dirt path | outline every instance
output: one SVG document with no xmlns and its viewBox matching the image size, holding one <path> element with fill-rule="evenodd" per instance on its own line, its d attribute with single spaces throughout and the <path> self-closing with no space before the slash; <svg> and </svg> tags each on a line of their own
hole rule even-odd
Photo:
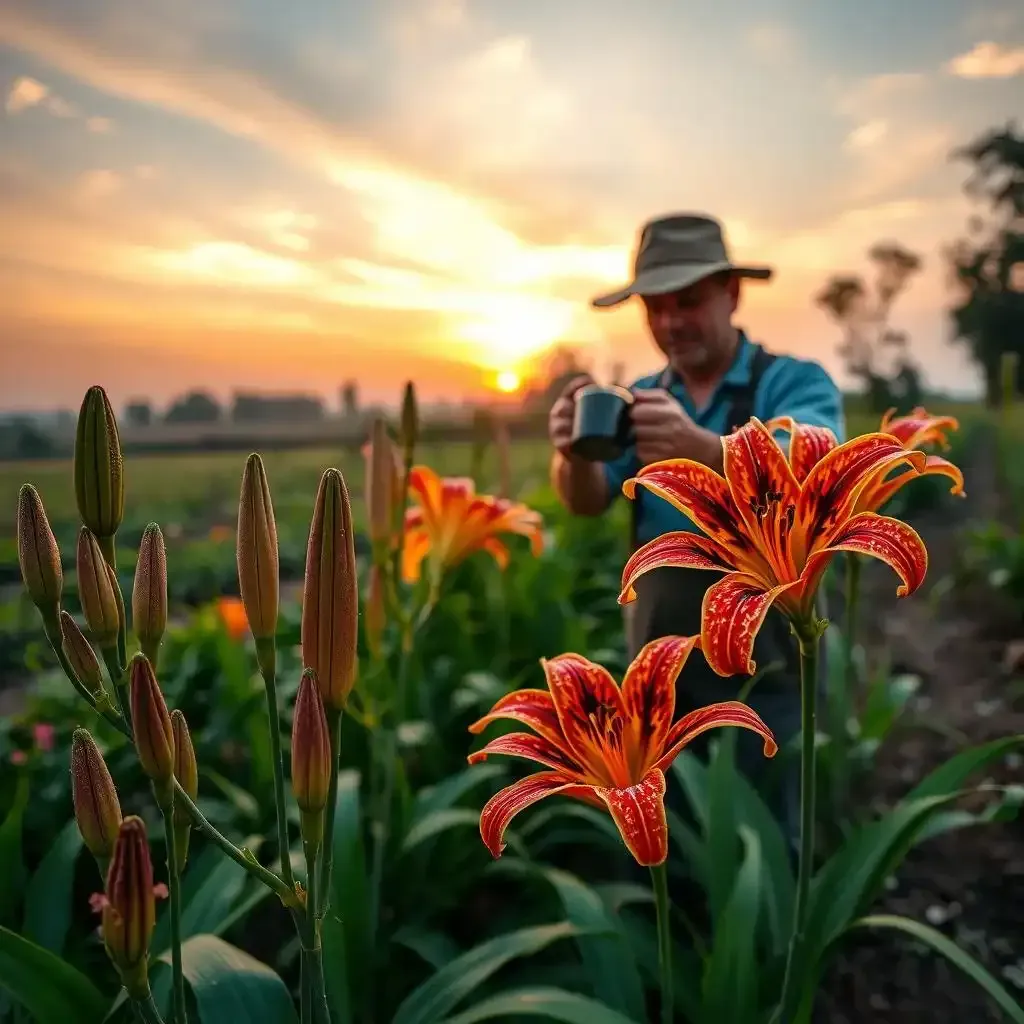
<svg viewBox="0 0 1024 1024">
<path fill-rule="evenodd" d="M 948 504 L 918 527 L 929 548 L 931 564 L 926 592 L 907 600 L 895 600 L 893 575 L 882 565 L 866 567 L 863 606 L 870 611 L 864 634 L 870 656 L 889 650 L 894 671 L 918 674 L 923 682 L 903 721 L 882 749 L 862 800 L 871 805 L 891 805 L 925 774 L 964 747 L 1013 734 L 1024 734 L 1024 702 L 1009 698 L 1008 647 L 1024 636 L 1024 628 L 986 591 L 947 585 L 966 523 L 991 517 L 995 508 L 994 467 L 983 457 L 968 475 L 968 499 L 958 508 Z M 909 856 L 874 912 L 899 914 L 930 923 L 982 961 L 1024 1003 L 1024 822 L 1018 820 L 962 830 L 928 842 Z M 821 1021 L 830 1024 L 938 1024 L 945 1021 L 974 1024 L 1005 1019 L 975 983 L 938 956 L 888 933 L 850 942 L 828 977 L 821 1004 Z M 1024 781 L 1021 757 L 1013 756 L 987 773 L 990 779 L 1006 784 Z"/>
</svg>

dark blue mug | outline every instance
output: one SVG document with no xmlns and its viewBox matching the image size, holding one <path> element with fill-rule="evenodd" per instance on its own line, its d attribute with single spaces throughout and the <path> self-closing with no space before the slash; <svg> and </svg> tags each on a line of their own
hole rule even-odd
<svg viewBox="0 0 1024 1024">
<path fill-rule="evenodd" d="M 597 385 L 586 385 L 576 393 L 574 418 L 570 449 L 573 455 L 588 461 L 612 461 L 621 456 L 634 442 L 631 412 L 634 396 L 628 389 L 615 385 L 604 387 Z"/>
</svg>

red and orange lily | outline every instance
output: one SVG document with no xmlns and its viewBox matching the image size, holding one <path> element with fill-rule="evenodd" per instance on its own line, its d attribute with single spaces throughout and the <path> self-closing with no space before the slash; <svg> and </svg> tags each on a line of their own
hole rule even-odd
<svg viewBox="0 0 1024 1024">
<path fill-rule="evenodd" d="M 635 599 L 634 583 L 644 574 L 660 566 L 710 569 L 728 573 L 708 589 L 703 600 L 701 648 L 707 661 L 719 675 L 753 674 L 756 666 L 751 656 L 754 638 L 774 602 L 800 628 L 809 628 L 814 619 L 813 604 L 818 584 L 833 554 L 844 550 L 886 561 L 900 577 L 899 597 L 913 593 L 925 579 L 928 553 L 917 532 L 903 522 L 858 507 L 862 493 L 873 481 L 899 464 L 907 464 L 919 475 L 927 465 L 924 453 L 907 449 L 894 435 L 869 433 L 841 445 L 826 447 L 819 434 L 806 434 L 807 445 L 822 444 L 820 457 L 807 458 L 806 469 L 797 474 L 768 428 L 756 418 L 723 439 L 724 476 L 700 463 L 682 458 L 648 465 L 622 486 L 631 499 L 638 484 L 670 502 L 702 530 L 704 535 L 686 531 L 666 533 L 636 551 L 624 566 L 620 604 Z"/>
<path fill-rule="evenodd" d="M 469 729 L 474 735 L 498 719 L 513 719 L 531 727 L 535 733 L 514 732 L 496 738 L 467 758 L 472 765 L 495 753 L 534 759 L 551 770 L 534 773 L 499 791 L 485 804 L 480 817 L 481 839 L 495 858 L 504 851 L 504 832 L 515 815 L 541 799 L 558 794 L 582 800 L 610 813 L 628 849 L 642 866 L 663 864 L 667 856 L 667 824 L 664 803 L 666 769 L 688 743 L 706 730 L 720 726 L 740 726 L 763 736 L 765 756 L 773 757 L 778 748 L 770 730 L 753 710 L 735 700 L 700 708 L 673 722 L 677 679 L 699 637 L 668 636 L 647 644 L 628 668 L 621 689 L 606 669 L 573 652 L 542 661 L 549 690 L 525 689 L 508 694 Z"/>
<path fill-rule="evenodd" d="M 923 475 L 944 475 L 952 481 L 951 493 L 963 497 L 964 493 L 962 472 L 957 466 L 940 456 L 929 454 L 921 471 L 904 468 L 894 476 L 888 475 L 892 467 L 887 467 L 865 486 L 858 497 L 855 511 L 878 511 L 911 479 Z M 908 451 L 919 449 L 928 444 L 934 444 L 945 450 L 949 448 L 947 432 L 960 428 L 957 419 L 951 416 L 932 416 L 922 407 L 917 407 L 908 415 L 894 418 L 890 409 L 882 418 L 879 431 L 898 439 Z M 802 482 L 814 464 L 839 444 L 835 436 L 829 429 L 795 422 L 791 417 L 777 417 L 765 424 L 772 433 L 780 430 L 789 433 L 789 461 L 797 480 Z"/>
<path fill-rule="evenodd" d="M 485 550 L 491 554 L 502 569 L 509 562 L 509 550 L 499 535 L 507 532 L 529 537 L 534 556 L 543 549 L 542 522 L 540 514 L 521 503 L 477 494 L 471 478 L 442 478 L 429 467 L 420 465 L 412 468 L 409 481 L 411 496 L 416 504 L 406 511 L 402 567 L 404 579 L 408 582 L 419 580 L 423 559 L 429 554 L 437 572 L 452 566 L 476 550 Z"/>
</svg>

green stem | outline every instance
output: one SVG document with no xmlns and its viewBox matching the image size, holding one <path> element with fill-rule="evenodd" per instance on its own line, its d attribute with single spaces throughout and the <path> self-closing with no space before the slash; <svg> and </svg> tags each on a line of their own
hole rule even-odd
<svg viewBox="0 0 1024 1024">
<path fill-rule="evenodd" d="M 318 866 L 317 859 L 320 843 L 307 842 L 303 844 L 306 862 L 307 910 L 305 917 L 303 933 L 303 960 L 309 982 L 309 1021 L 313 1024 L 330 1024 L 329 1012 L 326 998 L 318 920 L 314 909 L 317 905 L 317 882 Z"/>
<path fill-rule="evenodd" d="M 133 1008 L 137 1011 L 144 1024 L 164 1024 L 154 1000 L 151 992 L 148 992 L 144 999 L 136 1000 L 132 1001 Z"/>
<path fill-rule="evenodd" d="M 657 927 L 658 954 L 661 983 L 661 1024 L 672 1024 L 674 1000 L 673 995 L 673 978 L 671 956 L 670 907 L 669 902 L 667 868 L 666 863 L 650 867 L 655 898 Z"/>
<path fill-rule="evenodd" d="M 265 687 L 274 781 L 274 792 L 279 853 L 281 864 L 281 876 L 290 889 L 294 889 L 294 877 L 292 869 L 285 800 L 284 771 L 280 735 L 280 720 L 276 689 L 276 650 L 274 638 L 256 640 L 256 644 L 259 663 Z"/>
<path fill-rule="evenodd" d="M 289 886 L 281 877 L 259 864 L 250 852 L 239 849 L 210 823 L 176 780 L 174 784 L 175 791 L 174 800 L 180 801 L 193 823 L 194 827 L 216 845 L 231 859 L 277 894 L 285 906 L 294 911 L 298 911 L 302 909 L 294 888 Z"/>
<path fill-rule="evenodd" d="M 120 666 L 117 653 L 113 648 L 100 650 L 105 663 L 113 686 L 118 708 L 130 731 L 133 727 L 131 715 L 129 687 L 125 669 Z"/>
<path fill-rule="evenodd" d="M 98 713 L 113 726 L 127 735 L 127 731 L 121 721 L 117 718 L 115 709 L 111 708 L 107 710 L 98 706 L 96 697 L 90 692 L 78 678 L 63 649 L 63 636 L 58 619 L 50 622 L 44 620 L 44 632 L 51 647 L 64 673 L 81 697 Z"/>
<path fill-rule="evenodd" d="M 164 825 L 168 879 L 172 962 L 172 990 L 171 1017 L 174 1024 L 186 1024 L 187 1020 L 181 953 L 181 909 L 180 888 L 173 820 L 173 804 L 162 809 Z"/>
<path fill-rule="evenodd" d="M 846 602 L 845 619 L 847 642 L 847 658 L 845 676 L 848 700 L 856 681 L 854 654 L 857 645 L 859 602 L 860 556 L 849 551 L 846 555 Z"/>
<path fill-rule="evenodd" d="M 816 815 L 816 704 L 818 647 L 821 635 L 813 628 L 804 627 L 797 631 L 800 650 L 801 674 L 801 759 L 800 850 L 793 929 L 790 940 L 780 1004 L 781 1015 L 774 1019 L 787 1023 L 794 1020 L 798 1002 L 797 962 L 803 955 L 804 931 L 810 883 L 814 865 L 814 835 Z"/>
<path fill-rule="evenodd" d="M 340 761 L 340 746 L 342 713 L 333 708 L 327 710 L 327 720 L 330 737 L 332 770 L 329 786 L 324 828 L 324 843 L 321 861 L 321 872 L 318 889 L 319 903 L 316 907 L 316 915 L 321 922 L 325 916 L 330 904 L 334 847 L 334 829 Z"/>
</svg>

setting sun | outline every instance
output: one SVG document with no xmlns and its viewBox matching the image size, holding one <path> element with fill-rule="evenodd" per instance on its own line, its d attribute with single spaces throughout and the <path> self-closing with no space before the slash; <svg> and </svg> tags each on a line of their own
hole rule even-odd
<svg viewBox="0 0 1024 1024">
<path fill-rule="evenodd" d="M 508 394 L 514 393 L 520 387 L 521 381 L 520 377 L 517 373 L 507 370 L 501 372 L 497 375 L 496 382 L 497 388 L 502 392 Z"/>
</svg>

